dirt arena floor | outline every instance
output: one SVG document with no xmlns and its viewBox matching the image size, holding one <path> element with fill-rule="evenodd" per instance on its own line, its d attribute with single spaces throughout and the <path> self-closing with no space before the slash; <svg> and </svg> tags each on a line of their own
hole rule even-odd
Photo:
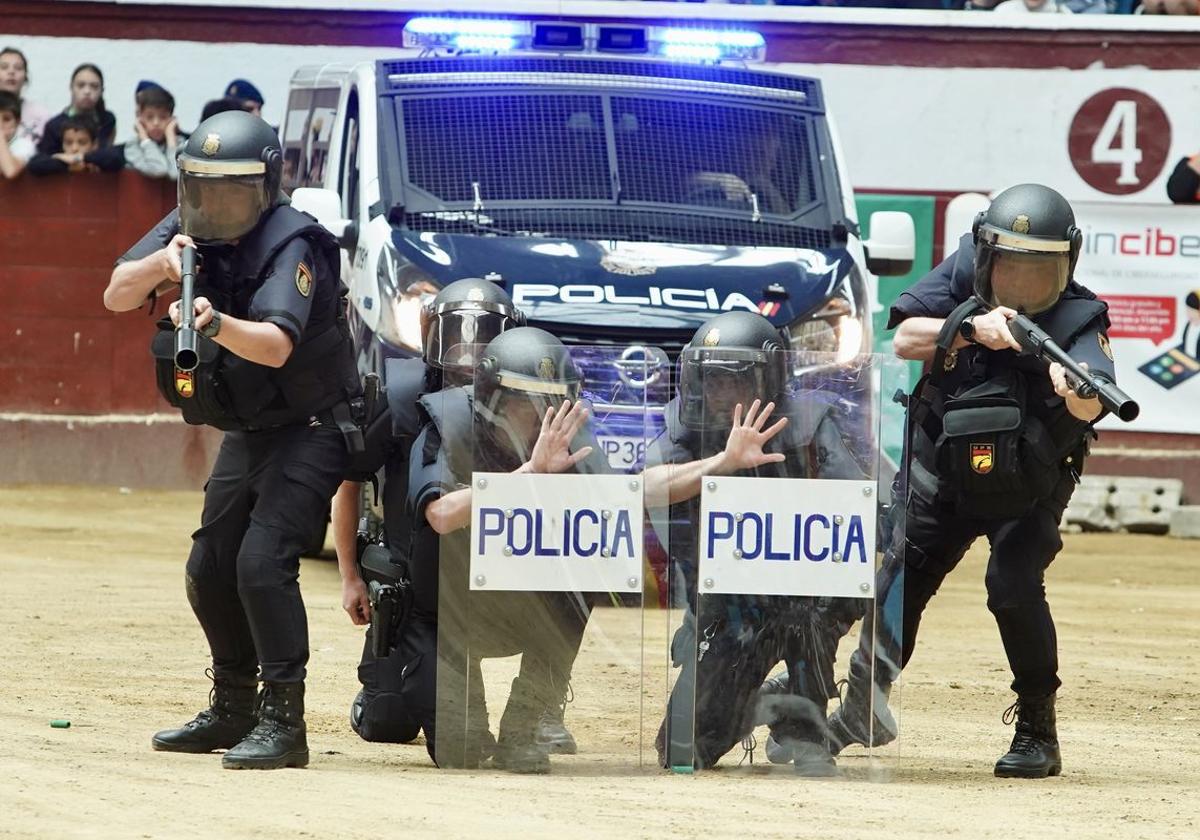
<svg viewBox="0 0 1200 840">
<path fill-rule="evenodd" d="M 584 645 L 567 719 L 582 745 L 580 757 L 558 761 L 551 777 L 518 777 L 494 771 L 448 772 L 432 768 L 422 745 L 372 745 L 357 740 L 346 723 L 362 636 L 341 611 L 336 568 L 331 561 L 305 560 L 301 580 L 312 626 L 308 710 L 311 768 L 267 773 L 221 771 L 218 757 L 154 753 L 148 744 L 152 731 L 187 720 L 207 698 L 203 639 L 184 598 L 182 565 L 199 509 L 199 494 L 126 492 L 105 488 L 9 487 L 0 489 L 0 837 L 227 838 L 232 837 L 632 837 L 636 836 L 906 838 L 949 837 L 1200 838 L 1200 544 L 1147 536 L 1073 535 L 1049 574 L 1050 599 L 1058 622 L 1064 685 L 1058 705 L 1066 775 L 1043 782 L 994 780 L 990 767 L 1011 736 L 999 716 L 1010 701 L 1007 670 L 993 621 L 984 606 L 982 552 L 974 551 L 933 602 L 903 688 L 902 748 L 873 763 L 860 754 L 842 758 L 846 779 L 802 782 L 786 772 L 726 768 L 692 776 L 614 768 L 606 756 L 636 754 L 639 736 L 636 671 L 619 664 L 637 652 L 620 638 L 636 631 L 636 614 L 607 611 Z M 651 651 L 642 731 L 651 738 L 661 707 L 662 656 Z M 656 649 L 670 629 L 664 613 L 652 613 L 645 622 Z M 48 726 L 59 717 L 73 722 L 68 730 Z"/>
</svg>

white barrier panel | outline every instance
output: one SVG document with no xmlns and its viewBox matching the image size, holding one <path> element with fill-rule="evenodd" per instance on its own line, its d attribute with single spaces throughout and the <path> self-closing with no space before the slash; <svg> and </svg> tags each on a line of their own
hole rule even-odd
<svg viewBox="0 0 1200 840">
<path fill-rule="evenodd" d="M 640 476 L 613 475 L 474 473 L 472 487 L 470 586 L 472 590 L 551 592 L 641 592 L 643 560 L 643 496 Z"/>
<path fill-rule="evenodd" d="M 871 596 L 875 573 L 876 509 L 875 486 L 873 481 L 738 477 L 707 477 L 703 480 L 699 556 L 700 591 L 708 593 L 846 597 Z"/>
</svg>

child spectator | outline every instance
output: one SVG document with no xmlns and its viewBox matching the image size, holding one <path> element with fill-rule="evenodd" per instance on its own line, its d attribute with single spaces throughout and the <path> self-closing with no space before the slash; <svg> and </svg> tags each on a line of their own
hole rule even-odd
<svg viewBox="0 0 1200 840">
<path fill-rule="evenodd" d="M 99 148 L 99 130 L 92 116 L 82 115 L 61 119 L 58 128 L 61 150 L 52 154 L 37 153 L 29 162 L 27 168 L 31 174 L 44 175 L 72 172 L 116 171 L 124 167 L 123 147 Z"/>
<path fill-rule="evenodd" d="M 14 47 L 8 46 L 0 50 L 0 91 L 6 91 L 17 97 L 20 103 L 21 121 L 17 134 L 18 138 L 26 138 L 36 146 L 43 134 L 45 125 L 50 118 L 50 112 L 42 106 L 22 96 L 22 92 L 29 82 L 28 63 L 23 52 Z"/>
<path fill-rule="evenodd" d="M 0 176 L 6 179 L 15 178 L 24 170 L 28 161 L 35 153 L 35 148 L 30 138 L 18 135 L 21 119 L 21 100 L 14 94 L 6 90 L 0 90 Z"/>
<path fill-rule="evenodd" d="M 150 177 L 166 177 L 178 181 L 178 171 L 176 161 L 176 150 L 180 134 L 177 121 L 173 114 L 175 104 L 173 96 L 165 89 L 153 82 L 144 81 L 139 83 L 135 97 L 136 105 L 135 137 L 125 143 L 124 152 L 126 165 Z"/>
<path fill-rule="evenodd" d="M 87 63 L 81 65 L 72 73 L 70 87 L 72 99 L 71 104 L 64 112 L 52 118 L 46 125 L 44 133 L 38 145 L 38 154 L 51 156 L 62 151 L 62 128 L 67 120 L 79 117 L 90 118 L 97 129 L 96 139 L 101 149 L 113 146 L 116 125 L 114 115 L 107 110 L 103 97 L 103 77 L 100 70 L 93 64 Z"/>
</svg>

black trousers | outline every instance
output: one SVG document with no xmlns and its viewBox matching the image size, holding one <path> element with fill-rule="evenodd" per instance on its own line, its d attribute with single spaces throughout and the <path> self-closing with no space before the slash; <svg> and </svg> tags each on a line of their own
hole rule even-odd
<svg viewBox="0 0 1200 840">
<path fill-rule="evenodd" d="M 836 693 L 833 667 L 838 643 L 869 603 L 861 599 L 711 595 L 698 598 L 698 618 L 689 610 L 672 643 L 672 661 L 682 669 L 673 688 L 657 742 L 661 766 L 711 767 L 753 730 L 760 716 L 777 739 L 823 740 L 827 702 Z M 788 668 L 788 691 L 768 698 L 761 709 L 757 701 L 759 688 L 772 669 L 782 663 Z"/>
<path fill-rule="evenodd" d="M 298 583 L 300 553 L 326 509 L 346 470 L 347 454 L 342 434 L 334 427 L 291 426 L 267 431 L 226 433 L 205 490 L 204 508 L 186 568 L 188 598 L 209 642 L 216 679 L 246 685 L 258 679 L 274 682 L 303 682 L 309 653 L 306 615 Z"/>
<path fill-rule="evenodd" d="M 437 629 L 435 620 L 427 616 L 414 616 L 403 627 L 395 648 L 384 658 L 375 658 L 372 649 L 372 630 L 368 630 L 358 674 L 363 690 L 361 715 L 357 731 L 364 740 L 393 743 L 406 743 L 415 739 L 420 731 L 424 731 L 430 757 L 434 756 L 436 713 Z"/>
<path fill-rule="evenodd" d="M 1056 630 L 1045 595 L 1044 573 L 1062 547 L 1058 527 L 1076 482 L 1065 472 L 1050 495 L 1021 518 L 1002 520 L 959 517 L 938 504 L 916 486 L 909 487 L 905 519 L 893 532 L 893 540 L 875 584 L 880 608 L 877 613 L 876 681 L 890 684 L 912 656 L 923 612 L 943 581 L 978 537 L 987 536 L 991 549 L 985 577 L 988 607 L 996 620 L 1012 674 L 1012 688 L 1020 697 L 1039 698 L 1056 691 L 1059 686 Z M 852 658 L 851 673 L 869 671 L 873 622 L 865 622 L 859 646 Z"/>
</svg>

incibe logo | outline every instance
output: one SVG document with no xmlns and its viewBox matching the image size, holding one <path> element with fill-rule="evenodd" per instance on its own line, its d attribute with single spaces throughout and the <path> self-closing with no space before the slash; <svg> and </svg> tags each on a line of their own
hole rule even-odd
<svg viewBox="0 0 1200 840">
<path fill-rule="evenodd" d="M 1083 250 L 1085 254 L 1107 256 L 1173 257 L 1200 258 L 1200 235 L 1189 234 L 1179 235 L 1170 234 L 1157 227 L 1148 227 L 1138 232 L 1110 232 L 1085 227 Z"/>
</svg>

